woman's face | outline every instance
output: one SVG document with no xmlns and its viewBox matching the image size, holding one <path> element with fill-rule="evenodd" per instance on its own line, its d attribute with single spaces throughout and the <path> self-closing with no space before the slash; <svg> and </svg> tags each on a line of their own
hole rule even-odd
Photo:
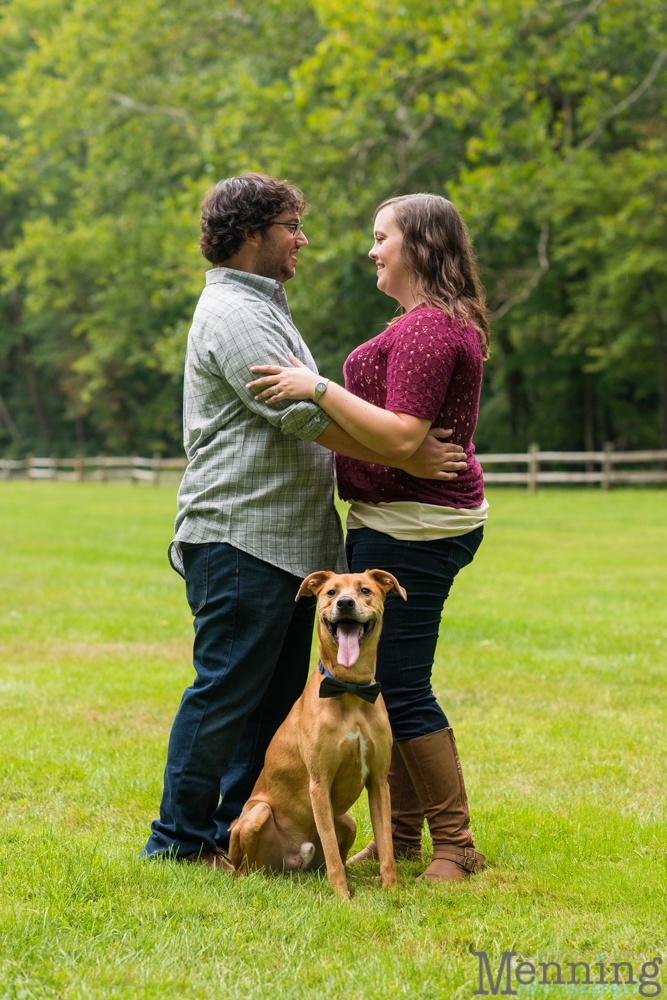
<svg viewBox="0 0 667 1000">
<path fill-rule="evenodd" d="M 374 229 L 374 244 L 368 256 L 375 261 L 377 268 L 377 286 L 379 290 L 396 299 L 407 310 L 413 308 L 414 302 L 410 288 L 409 275 L 401 256 L 402 234 L 394 220 L 393 206 L 389 205 L 380 210 L 375 220 Z"/>
</svg>

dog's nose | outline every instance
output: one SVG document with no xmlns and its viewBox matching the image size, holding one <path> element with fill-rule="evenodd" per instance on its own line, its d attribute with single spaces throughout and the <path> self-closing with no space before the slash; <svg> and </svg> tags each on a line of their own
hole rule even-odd
<svg viewBox="0 0 667 1000">
<path fill-rule="evenodd" d="M 342 611 L 354 609 L 355 605 L 355 600 L 351 597 L 340 597 L 336 603 L 338 609 Z"/>
</svg>

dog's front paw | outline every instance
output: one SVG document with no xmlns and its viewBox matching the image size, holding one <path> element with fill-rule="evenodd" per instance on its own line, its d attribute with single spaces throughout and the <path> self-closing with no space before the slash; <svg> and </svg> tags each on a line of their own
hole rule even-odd
<svg viewBox="0 0 667 1000">
<path fill-rule="evenodd" d="M 315 853 L 315 845 L 309 842 L 304 842 L 301 846 L 299 852 L 300 859 L 299 868 L 306 868 L 310 863 Z"/>
</svg>

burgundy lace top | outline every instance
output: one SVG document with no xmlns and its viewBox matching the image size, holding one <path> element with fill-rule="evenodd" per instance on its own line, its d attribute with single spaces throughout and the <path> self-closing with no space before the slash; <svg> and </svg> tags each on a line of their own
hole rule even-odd
<svg viewBox="0 0 667 1000">
<path fill-rule="evenodd" d="M 342 499 L 374 503 L 409 501 L 460 508 L 478 507 L 484 498 L 482 469 L 474 456 L 473 433 L 477 423 L 483 364 L 479 335 L 471 325 L 446 317 L 440 309 L 419 306 L 371 340 L 361 345 L 350 354 L 344 366 L 345 386 L 350 392 L 384 409 L 403 412 L 431 421 L 431 426 L 454 430 L 450 440 L 465 448 L 468 466 L 456 479 L 445 482 L 415 478 L 400 470 L 336 455 L 338 490 Z"/>
</svg>

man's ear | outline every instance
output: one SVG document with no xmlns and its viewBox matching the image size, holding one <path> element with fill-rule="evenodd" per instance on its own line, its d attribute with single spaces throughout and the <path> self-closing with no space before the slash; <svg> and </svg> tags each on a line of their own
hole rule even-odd
<svg viewBox="0 0 667 1000">
<path fill-rule="evenodd" d="M 260 233 L 249 230 L 245 230 L 243 234 L 243 242 L 248 244 L 256 248 L 259 247 L 260 237 Z"/>
<path fill-rule="evenodd" d="M 404 588 L 398 582 L 394 576 L 386 571 L 375 569 L 366 570 L 366 574 L 372 578 L 383 588 L 385 592 L 394 591 L 400 595 L 403 600 L 407 600 L 407 594 Z"/>
<path fill-rule="evenodd" d="M 301 584 L 299 591 L 295 599 L 296 602 L 303 596 L 317 595 L 328 580 L 335 575 L 332 571 L 318 571 L 305 578 Z"/>
</svg>

